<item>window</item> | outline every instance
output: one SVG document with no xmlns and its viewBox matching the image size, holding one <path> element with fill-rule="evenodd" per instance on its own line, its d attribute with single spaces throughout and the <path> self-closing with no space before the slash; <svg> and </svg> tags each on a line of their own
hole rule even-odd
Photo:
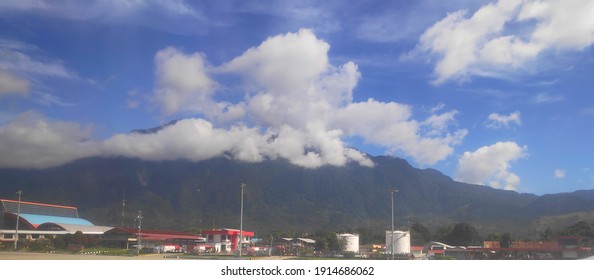
<svg viewBox="0 0 594 280">
<path fill-rule="evenodd" d="M 4 239 L 13 239 L 13 237 L 14 239 L 13 234 L 4 234 Z"/>
<path fill-rule="evenodd" d="M 31 238 L 34 239 L 39 239 L 40 237 L 40 235 L 38 234 L 32 234 Z"/>
</svg>

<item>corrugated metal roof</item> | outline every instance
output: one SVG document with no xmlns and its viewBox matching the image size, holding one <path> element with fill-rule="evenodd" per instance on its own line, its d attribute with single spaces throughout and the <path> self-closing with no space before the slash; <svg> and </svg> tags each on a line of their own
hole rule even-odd
<svg viewBox="0 0 594 280">
<path fill-rule="evenodd" d="M 65 217 L 55 216 L 42 215 L 32 214 L 22 214 L 21 212 L 20 217 L 36 227 L 42 224 L 49 223 L 75 225 L 94 226 L 91 222 L 80 218 Z"/>
<path fill-rule="evenodd" d="M 78 231 L 82 232 L 84 234 L 91 234 L 98 235 L 102 234 L 107 231 L 112 229 L 114 227 L 87 225 L 65 224 L 61 223 L 46 223 L 39 225 L 38 229 L 42 230 L 46 228 L 51 227 L 54 225 L 56 225 L 63 229 L 69 233 L 75 233 Z"/>
<path fill-rule="evenodd" d="M 202 240 L 205 239 L 201 236 L 193 233 L 173 231 L 157 230 L 147 230 L 143 229 L 140 231 L 141 237 L 145 240 L 171 240 L 175 239 L 196 240 Z M 110 235 L 115 234 L 126 233 L 130 235 L 137 236 L 138 234 L 138 229 L 128 228 L 121 228 L 117 227 L 109 230 L 105 232 L 105 235 Z"/>
</svg>

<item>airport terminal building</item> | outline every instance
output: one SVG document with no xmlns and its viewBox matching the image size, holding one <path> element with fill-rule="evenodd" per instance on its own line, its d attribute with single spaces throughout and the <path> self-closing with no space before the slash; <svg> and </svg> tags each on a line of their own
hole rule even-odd
<svg viewBox="0 0 594 280">
<path fill-rule="evenodd" d="M 93 235 L 97 236 L 101 235 L 113 227 L 97 226 L 87 220 L 80 218 L 76 207 L 23 201 L 0 199 L 0 242 L 14 242 L 17 232 L 17 218 L 18 220 L 18 236 L 19 240 L 23 240 L 28 239 L 33 240 L 52 236 L 68 234 L 73 234 L 79 231 L 86 235 Z"/>
</svg>

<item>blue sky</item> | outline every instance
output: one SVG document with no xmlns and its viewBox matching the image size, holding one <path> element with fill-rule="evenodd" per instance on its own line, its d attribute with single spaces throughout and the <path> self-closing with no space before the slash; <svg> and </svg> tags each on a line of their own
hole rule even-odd
<svg viewBox="0 0 594 280">
<path fill-rule="evenodd" d="M 47 168 L 90 156 L 127 156 L 150 160 L 186 159 L 196 161 L 223 155 L 250 163 L 280 157 L 305 168 L 352 163 L 373 167 L 366 154 L 399 156 L 420 168 L 435 168 L 459 181 L 536 194 L 565 192 L 594 188 L 594 104 L 592 94 L 594 71 L 594 3 L 587 0 L 557 1 L 433 1 L 199 1 L 136 1 L 2 1 L 0 12 L 0 168 Z M 153 135 L 133 134 L 132 130 L 160 126 L 176 119 L 184 119 Z"/>
</svg>

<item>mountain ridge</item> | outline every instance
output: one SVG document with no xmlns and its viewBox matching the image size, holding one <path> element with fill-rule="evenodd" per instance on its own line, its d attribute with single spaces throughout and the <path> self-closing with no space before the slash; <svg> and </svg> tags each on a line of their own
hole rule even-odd
<svg viewBox="0 0 594 280">
<path fill-rule="evenodd" d="M 391 208 L 388 189 L 394 187 L 400 190 L 395 195 L 396 226 L 402 228 L 418 221 L 432 228 L 457 222 L 468 222 L 487 232 L 521 232 L 522 227 L 542 217 L 594 210 L 594 189 L 542 196 L 494 189 L 490 187 L 457 182 L 435 169 L 416 169 L 405 160 L 393 157 L 379 156 L 372 157 L 375 167 L 364 167 L 352 162 L 342 167 L 327 166 L 311 169 L 296 166 L 283 159 L 267 160 L 256 163 L 242 162 L 222 157 L 196 162 L 184 160 L 152 161 L 121 157 L 105 158 L 87 158 L 57 167 L 37 170 L 0 169 L 0 197 L 12 198 L 18 187 L 24 191 L 23 200 L 78 206 L 81 216 L 99 225 L 120 226 L 123 200 L 125 193 L 126 206 L 124 224 L 132 225 L 136 210 L 143 210 L 143 225 L 154 228 L 173 229 L 224 227 L 236 227 L 239 222 L 240 183 L 248 185 L 245 195 L 245 220 L 247 227 L 257 231 L 280 230 L 300 231 L 343 230 L 364 227 L 372 228 L 379 232 L 388 229 Z"/>
</svg>

